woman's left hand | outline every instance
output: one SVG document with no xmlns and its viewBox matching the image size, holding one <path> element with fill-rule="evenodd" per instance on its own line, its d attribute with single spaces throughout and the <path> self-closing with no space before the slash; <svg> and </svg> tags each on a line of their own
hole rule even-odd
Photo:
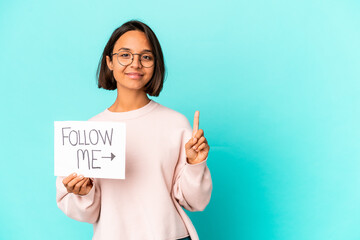
<svg viewBox="0 0 360 240">
<path fill-rule="evenodd" d="M 199 111 L 196 111 L 195 113 L 193 126 L 193 130 L 192 137 L 185 145 L 186 154 L 187 158 L 187 162 L 190 164 L 194 164 L 199 163 L 203 161 L 207 158 L 210 147 L 205 137 L 204 136 L 204 131 L 201 129 L 199 129 Z"/>
</svg>

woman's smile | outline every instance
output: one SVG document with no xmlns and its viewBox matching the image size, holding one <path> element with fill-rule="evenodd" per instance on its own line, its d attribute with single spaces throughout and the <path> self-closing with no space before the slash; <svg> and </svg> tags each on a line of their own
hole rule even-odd
<svg viewBox="0 0 360 240">
<path fill-rule="evenodd" d="M 139 79 L 143 77 L 143 74 L 138 73 L 134 72 L 129 72 L 131 73 L 125 73 L 129 78 L 137 80 L 135 79 Z"/>
</svg>

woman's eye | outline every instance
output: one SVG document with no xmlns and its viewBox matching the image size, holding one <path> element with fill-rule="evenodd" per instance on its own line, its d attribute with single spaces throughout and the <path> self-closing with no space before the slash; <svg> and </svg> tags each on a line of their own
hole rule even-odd
<svg viewBox="0 0 360 240">
<path fill-rule="evenodd" d="M 129 57 L 129 54 L 124 53 L 124 54 L 119 55 L 122 57 Z"/>
<path fill-rule="evenodd" d="M 145 60 L 152 60 L 152 56 L 150 55 L 143 55 L 142 59 L 143 58 Z"/>
</svg>

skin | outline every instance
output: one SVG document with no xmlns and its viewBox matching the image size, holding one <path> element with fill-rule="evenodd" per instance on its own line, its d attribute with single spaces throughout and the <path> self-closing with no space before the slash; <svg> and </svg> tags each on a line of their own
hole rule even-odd
<svg viewBox="0 0 360 240">
<path fill-rule="evenodd" d="M 108 68 L 113 71 L 114 77 L 117 83 L 117 97 L 113 105 L 108 108 L 109 111 L 116 112 L 124 112 L 134 110 L 142 107 L 149 103 L 150 100 L 145 92 L 144 87 L 150 80 L 154 71 L 154 67 L 148 68 L 143 68 L 139 60 L 140 55 L 134 55 L 134 60 L 129 66 L 122 66 L 117 61 L 116 56 L 113 56 L 112 61 L 108 56 L 106 59 Z M 199 128 L 199 111 L 196 111 L 194 117 L 192 138 L 185 144 L 185 148 L 188 164 L 195 164 L 203 162 L 207 158 L 210 147 L 204 135 L 204 131 Z M 151 46 L 144 33 L 140 31 L 128 31 L 118 39 L 114 46 L 113 53 L 117 53 L 120 48 L 129 48 L 132 53 L 140 53 L 144 50 L 147 49 L 151 50 Z M 63 179 L 63 183 L 69 193 L 73 193 L 79 195 L 87 195 L 93 186 L 92 179 L 73 173 Z M 142 78 L 134 80 L 130 78 L 125 74 L 131 72 L 137 72 L 142 74 Z"/>
<path fill-rule="evenodd" d="M 185 145 L 186 154 L 187 158 L 187 162 L 190 164 L 195 164 L 203 162 L 206 158 L 207 158 L 210 147 L 208 144 L 207 139 L 205 138 L 203 129 L 199 129 L 199 118 L 200 112 L 196 111 L 194 116 L 193 129 L 192 137 Z"/>
</svg>

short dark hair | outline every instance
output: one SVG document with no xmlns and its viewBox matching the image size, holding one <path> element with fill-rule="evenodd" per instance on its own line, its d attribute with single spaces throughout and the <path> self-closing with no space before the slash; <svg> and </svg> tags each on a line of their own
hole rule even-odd
<svg viewBox="0 0 360 240">
<path fill-rule="evenodd" d="M 159 96 L 162 89 L 165 76 L 165 66 L 164 62 L 163 53 L 159 42 L 155 34 L 149 26 L 142 22 L 137 20 L 132 20 L 125 23 L 116 29 L 115 29 L 107 43 L 105 47 L 99 62 L 96 74 L 97 78 L 98 87 L 103 88 L 109 90 L 113 90 L 117 88 L 116 81 L 114 78 L 113 73 L 108 67 L 106 61 L 106 55 L 112 60 L 112 54 L 114 46 L 117 40 L 125 33 L 129 31 L 136 30 L 143 32 L 150 43 L 155 59 L 154 70 L 153 75 L 149 82 L 145 86 L 145 92 L 151 96 Z"/>
</svg>

